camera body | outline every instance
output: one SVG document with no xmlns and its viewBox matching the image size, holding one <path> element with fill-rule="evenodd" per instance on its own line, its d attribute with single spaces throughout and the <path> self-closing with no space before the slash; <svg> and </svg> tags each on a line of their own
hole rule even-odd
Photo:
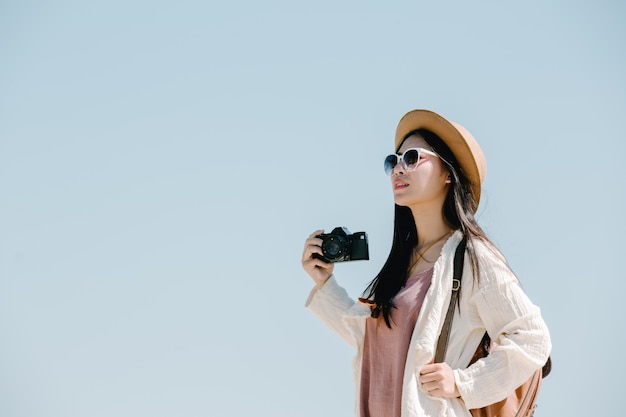
<svg viewBox="0 0 626 417">
<path fill-rule="evenodd" d="M 323 256 L 315 256 L 329 263 L 338 262 L 360 260 L 369 260 L 368 241 L 366 232 L 359 232 L 352 234 L 344 227 L 336 227 L 330 233 L 317 235 L 322 239 L 322 247 Z"/>
</svg>

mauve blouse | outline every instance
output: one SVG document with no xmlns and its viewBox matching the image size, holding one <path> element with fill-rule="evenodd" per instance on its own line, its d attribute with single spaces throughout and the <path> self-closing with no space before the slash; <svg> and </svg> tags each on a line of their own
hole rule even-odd
<svg viewBox="0 0 626 417">
<path fill-rule="evenodd" d="M 409 344 L 424 298 L 432 280 L 433 268 L 410 276 L 405 285 L 394 298 L 395 307 L 392 311 L 391 321 L 392 329 L 388 328 L 381 314 L 378 318 L 367 318 L 365 336 L 360 387 L 360 417 L 401 417 L 401 397 L 404 372 Z"/>
</svg>

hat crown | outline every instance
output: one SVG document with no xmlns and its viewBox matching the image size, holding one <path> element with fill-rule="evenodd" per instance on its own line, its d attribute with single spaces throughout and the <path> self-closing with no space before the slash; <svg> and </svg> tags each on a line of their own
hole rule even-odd
<svg viewBox="0 0 626 417">
<path fill-rule="evenodd" d="M 485 179 L 486 175 L 487 168 L 486 163 L 486 159 L 482 150 L 480 146 L 474 137 L 465 127 L 458 123 L 454 122 L 450 122 L 459 132 L 463 137 L 470 148 L 473 158 L 479 173 L 480 182 L 481 186 Z"/>
</svg>

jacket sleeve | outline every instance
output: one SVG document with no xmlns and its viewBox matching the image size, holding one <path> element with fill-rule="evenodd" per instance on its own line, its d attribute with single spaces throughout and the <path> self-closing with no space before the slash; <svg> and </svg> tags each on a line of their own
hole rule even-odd
<svg viewBox="0 0 626 417">
<path fill-rule="evenodd" d="M 344 288 L 340 286 L 332 275 L 321 288 L 314 288 L 311 292 L 306 302 L 305 307 L 321 320 L 325 324 L 340 336 L 353 347 L 357 349 L 359 338 L 363 337 L 365 331 L 361 321 L 350 320 L 346 320 L 346 317 L 350 311 L 359 306 L 355 305 L 355 301 L 351 299 Z"/>
<path fill-rule="evenodd" d="M 541 316 L 540 309 L 531 302 L 518 283 L 517 279 L 504 260 L 494 254 L 484 255 L 479 255 L 480 279 L 479 284 L 473 284 L 470 302 L 475 308 L 480 319 L 495 345 L 487 357 L 479 360 L 468 368 L 455 370 L 455 379 L 460 393 L 468 409 L 479 408 L 500 401 L 505 398 L 530 377 L 534 372 L 545 364 L 551 349 L 551 341 L 547 327 Z"/>
</svg>

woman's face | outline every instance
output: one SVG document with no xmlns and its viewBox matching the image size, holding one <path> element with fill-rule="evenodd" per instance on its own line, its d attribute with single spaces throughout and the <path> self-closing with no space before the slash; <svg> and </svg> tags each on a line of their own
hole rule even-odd
<svg viewBox="0 0 626 417">
<path fill-rule="evenodd" d="M 392 186 L 395 203 L 401 206 L 407 206 L 413 209 L 418 208 L 432 208 L 441 209 L 445 200 L 450 182 L 449 173 L 440 159 L 436 156 L 422 153 L 416 168 L 412 171 L 407 172 L 400 162 L 396 165 L 391 176 Z M 414 148 L 432 149 L 420 135 L 412 135 L 405 140 L 397 153 L 403 154 L 407 149 Z"/>
</svg>

